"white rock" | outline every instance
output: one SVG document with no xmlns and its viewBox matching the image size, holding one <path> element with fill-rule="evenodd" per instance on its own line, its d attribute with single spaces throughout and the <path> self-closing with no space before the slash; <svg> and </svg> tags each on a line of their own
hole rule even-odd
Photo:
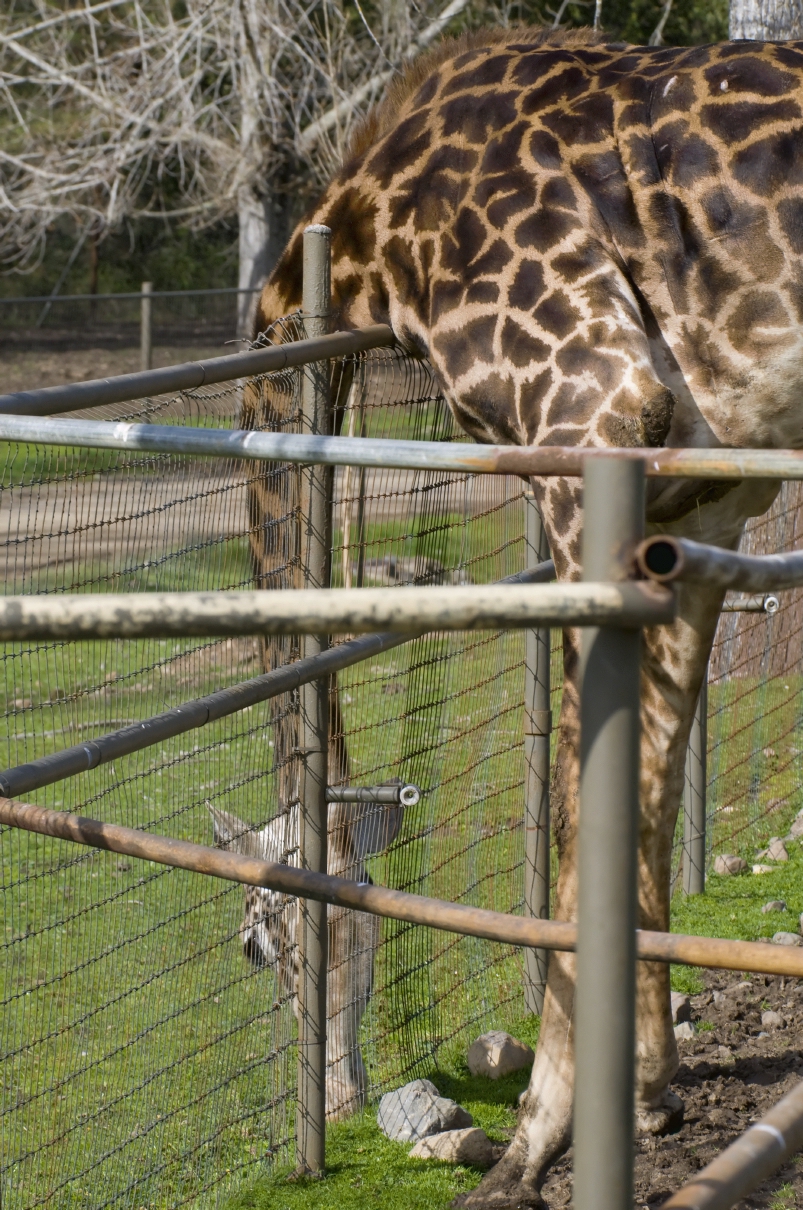
<svg viewBox="0 0 803 1210">
<path fill-rule="evenodd" d="M 752 867 L 752 873 L 755 875 L 761 875 L 775 872 L 775 867 L 764 864 L 754 864 Z"/>
<path fill-rule="evenodd" d="M 789 932 L 782 931 L 774 934 L 771 940 L 773 944 L 789 946 L 800 946 L 803 942 L 803 937 L 797 934 Z"/>
<path fill-rule="evenodd" d="M 488 1168 L 495 1162 L 495 1155 L 493 1145 L 482 1128 L 473 1127 L 465 1129 L 457 1129 L 439 1133 L 422 1138 L 409 1152 L 409 1157 L 416 1159 L 434 1159 L 451 1164 L 463 1164 L 478 1168 Z"/>
<path fill-rule="evenodd" d="M 737 875 L 747 870 L 747 862 L 743 859 L 735 855 L 721 854 L 715 858 L 714 867 L 714 873 L 721 876 Z"/>
<path fill-rule="evenodd" d="M 766 855 L 769 860 L 777 862 L 787 862 L 790 858 L 784 842 L 780 837 L 773 837 L 770 841 L 766 851 Z"/>
<path fill-rule="evenodd" d="M 790 828 L 790 836 L 795 839 L 803 838 L 803 809 L 795 816 Z"/>
<path fill-rule="evenodd" d="M 727 1063 L 733 1061 L 733 1054 L 730 1048 L 724 1045 L 719 1045 L 717 1053 L 719 1061 L 722 1063 Z"/>
<path fill-rule="evenodd" d="M 682 993 L 671 992 L 671 1009 L 673 1026 L 691 1020 L 691 1005 L 689 996 Z"/>
<path fill-rule="evenodd" d="M 688 1040 L 695 1037 L 695 1031 L 693 1026 L 690 1021 L 685 1021 L 673 1027 L 676 1040 Z"/>
<path fill-rule="evenodd" d="M 378 1114 L 378 1125 L 387 1137 L 400 1142 L 416 1141 L 430 1135 L 472 1126 L 473 1120 L 470 1114 L 452 1100 L 442 1097 L 433 1083 L 425 1079 L 417 1079 L 400 1088 L 386 1094 L 381 1098 Z"/>
<path fill-rule="evenodd" d="M 503 1031 L 494 1030 L 478 1037 L 472 1044 L 468 1051 L 467 1062 L 471 1074 L 475 1076 L 485 1076 L 491 1079 L 498 1079 L 504 1075 L 530 1067 L 534 1059 L 534 1052 L 530 1047 Z"/>
<path fill-rule="evenodd" d="M 773 900 L 764 905 L 761 910 L 763 915 L 772 912 L 785 912 L 787 909 L 787 905 L 785 901 L 777 900 Z"/>
<path fill-rule="evenodd" d="M 780 1014 L 771 1010 L 769 1010 L 762 1013 L 761 1018 L 762 1027 L 767 1030 L 781 1028 L 783 1025 L 783 1019 Z"/>
</svg>

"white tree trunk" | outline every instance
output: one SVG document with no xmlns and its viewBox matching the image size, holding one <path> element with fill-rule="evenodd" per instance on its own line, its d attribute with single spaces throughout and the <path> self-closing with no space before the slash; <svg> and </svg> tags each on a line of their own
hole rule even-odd
<svg viewBox="0 0 803 1210">
<path fill-rule="evenodd" d="M 262 286 L 266 280 L 276 256 L 276 226 L 274 209 L 269 198 L 258 196 L 251 184 L 242 186 L 238 192 L 239 252 L 238 285 L 240 289 L 249 289 Z M 258 295 L 240 294 L 238 298 L 238 337 L 248 338 L 252 335 L 250 327 Z"/>
<path fill-rule="evenodd" d="M 803 0 L 731 0 L 729 19 L 729 32 L 731 39 L 764 40 L 786 40 L 803 38 Z"/>
</svg>

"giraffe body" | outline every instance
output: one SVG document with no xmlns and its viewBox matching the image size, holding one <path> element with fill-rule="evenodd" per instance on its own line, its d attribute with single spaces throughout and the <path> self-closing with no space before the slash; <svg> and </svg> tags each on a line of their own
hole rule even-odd
<svg viewBox="0 0 803 1210">
<path fill-rule="evenodd" d="M 430 357 L 457 420 L 477 440 L 526 445 L 802 447 L 803 431 L 803 43 L 737 44 L 679 49 L 612 45 L 587 31 L 559 35 L 519 28 L 468 35 L 415 63 L 359 132 L 346 164 L 308 219 L 333 230 L 333 294 L 339 328 L 385 321 L 411 354 Z M 670 852 L 683 780 L 684 752 L 723 596 L 716 589 L 682 588 L 677 622 L 644 635 L 639 893 L 641 927 L 668 928 Z M 493 1207 L 540 1205 L 538 1192 L 548 1166 L 570 1141 L 573 1070 L 572 1022 L 574 959 L 552 955 L 538 1053 L 517 1133 L 506 1156 L 463 1204 Z M 647 518 L 652 528 L 734 547 L 748 517 L 766 511 L 777 491 L 777 484 L 658 480 L 650 483 Z M 669 1009 L 668 968 L 640 963 L 638 978 L 637 1095 L 642 1129 L 669 1127 L 679 1108 L 667 1089 L 678 1063 Z M 560 861 L 555 917 L 575 918 L 578 765 L 577 632 L 564 634 L 565 683 L 552 807 Z M 550 479 L 533 481 L 560 578 L 579 577 L 582 500 L 578 482 Z M 262 294 L 257 329 L 301 305 L 301 225 Z"/>
</svg>

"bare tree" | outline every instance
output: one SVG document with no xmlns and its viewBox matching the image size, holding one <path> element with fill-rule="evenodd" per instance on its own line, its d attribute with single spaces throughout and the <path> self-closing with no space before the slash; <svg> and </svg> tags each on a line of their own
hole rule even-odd
<svg viewBox="0 0 803 1210">
<path fill-rule="evenodd" d="M 731 39 L 764 40 L 786 40 L 803 38 L 803 0 L 731 0 L 729 16 L 729 31 Z"/>
<path fill-rule="evenodd" d="M 48 229 L 65 214 L 75 221 L 77 243 L 96 242 L 127 217 L 162 216 L 199 228 L 235 214 L 239 221 L 240 285 L 251 286 L 262 280 L 283 236 L 282 208 L 327 179 L 341 157 L 354 123 L 408 57 L 433 41 L 471 0 L 455 0 L 436 8 L 410 0 L 385 0 L 378 10 L 355 0 L 360 22 L 336 0 L 187 0 L 178 18 L 168 0 L 109 0 L 66 7 L 57 0 L 15 0 L 0 11 L 0 265 L 21 272 L 35 267 L 43 255 Z"/>
</svg>

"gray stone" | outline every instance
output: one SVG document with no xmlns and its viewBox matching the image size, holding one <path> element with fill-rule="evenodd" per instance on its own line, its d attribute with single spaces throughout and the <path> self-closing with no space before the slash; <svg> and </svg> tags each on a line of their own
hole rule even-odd
<svg viewBox="0 0 803 1210">
<path fill-rule="evenodd" d="M 733 1053 L 731 1049 L 724 1045 L 720 1044 L 717 1051 L 718 1058 L 721 1063 L 728 1063 L 733 1061 Z"/>
<path fill-rule="evenodd" d="M 777 900 L 773 900 L 764 905 L 761 910 L 763 915 L 772 912 L 784 912 L 788 909 L 785 901 Z"/>
<path fill-rule="evenodd" d="M 780 1014 L 771 1010 L 769 1010 L 762 1013 L 761 1018 L 762 1027 L 767 1030 L 781 1028 L 783 1025 L 783 1019 Z"/>
<path fill-rule="evenodd" d="M 803 809 L 795 816 L 790 828 L 790 836 L 795 839 L 800 839 L 803 835 Z"/>
<path fill-rule="evenodd" d="M 416 1143 L 409 1153 L 409 1158 L 422 1159 L 433 1159 L 452 1164 L 463 1164 L 478 1168 L 489 1168 L 496 1160 L 495 1148 L 482 1128 L 473 1127 L 465 1129 L 456 1129 L 427 1136 Z"/>
<path fill-rule="evenodd" d="M 771 940 L 773 944 L 789 946 L 800 946 L 803 942 L 803 938 L 798 934 L 782 931 L 774 934 Z"/>
<path fill-rule="evenodd" d="M 735 855 L 721 854 L 715 858 L 714 867 L 714 873 L 720 876 L 728 876 L 740 874 L 747 870 L 748 866 L 745 860 Z"/>
<path fill-rule="evenodd" d="M 691 1004 L 689 996 L 682 993 L 671 992 L 671 1009 L 673 1026 L 691 1020 Z"/>
<path fill-rule="evenodd" d="M 788 862 L 789 858 L 789 854 L 783 840 L 779 837 L 773 837 L 770 841 L 766 851 L 766 857 L 770 860 L 776 862 Z"/>
<path fill-rule="evenodd" d="M 468 1051 L 467 1062 L 471 1074 L 475 1076 L 483 1076 L 496 1080 L 507 1074 L 530 1067 L 534 1059 L 534 1052 L 530 1047 L 503 1031 L 494 1030 L 482 1035 L 474 1041 Z"/>
<path fill-rule="evenodd" d="M 417 1079 L 400 1088 L 386 1094 L 381 1098 L 378 1114 L 378 1125 L 387 1137 L 400 1142 L 416 1141 L 430 1135 L 472 1126 L 474 1121 L 471 1115 L 454 1101 L 441 1096 L 433 1083 L 425 1079 Z"/>
<path fill-rule="evenodd" d="M 688 1040 L 695 1037 L 695 1031 L 693 1026 L 690 1021 L 685 1021 L 673 1027 L 676 1040 Z"/>
<path fill-rule="evenodd" d="M 775 867 L 765 864 L 754 864 L 752 867 L 752 873 L 755 875 L 761 875 L 775 872 Z"/>
</svg>

